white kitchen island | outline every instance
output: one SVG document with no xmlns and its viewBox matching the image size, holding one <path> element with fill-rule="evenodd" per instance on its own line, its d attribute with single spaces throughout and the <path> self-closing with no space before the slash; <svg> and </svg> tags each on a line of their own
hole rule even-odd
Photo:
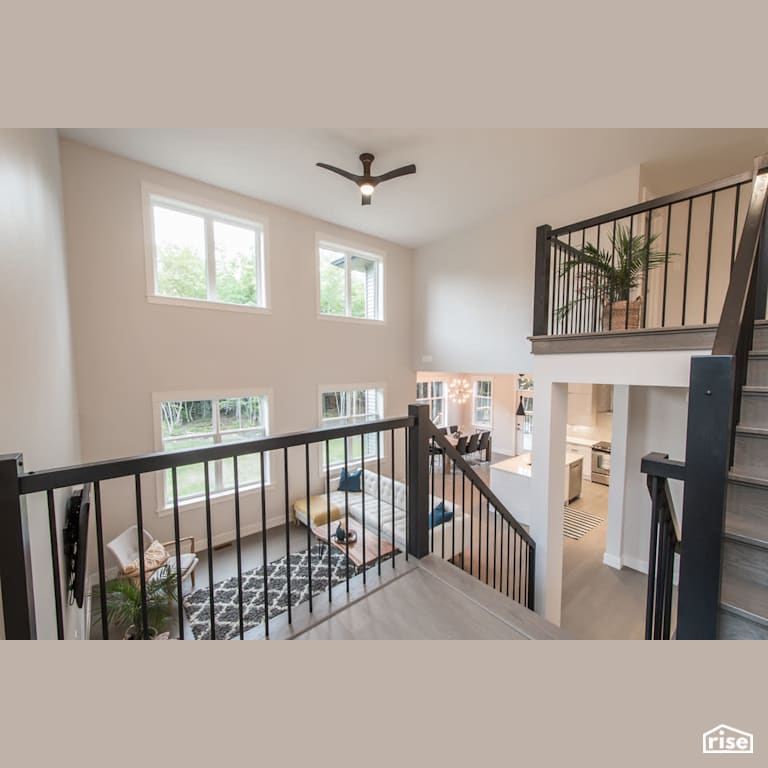
<svg viewBox="0 0 768 768">
<path fill-rule="evenodd" d="M 520 524 L 529 525 L 531 510 L 531 482 L 532 470 L 530 453 L 524 453 L 491 465 L 490 470 L 490 488 Z M 564 504 L 568 502 L 580 494 L 580 486 L 583 458 L 578 453 L 566 452 L 564 472 Z M 574 485 L 578 476 L 578 486 Z"/>
</svg>

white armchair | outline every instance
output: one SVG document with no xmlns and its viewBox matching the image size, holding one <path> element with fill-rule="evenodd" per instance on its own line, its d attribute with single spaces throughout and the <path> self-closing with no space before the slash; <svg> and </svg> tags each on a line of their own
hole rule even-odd
<svg viewBox="0 0 768 768">
<path fill-rule="evenodd" d="M 139 556 L 137 534 L 137 526 L 133 525 L 105 546 L 118 563 L 121 575 L 138 579 L 139 567 Z M 148 531 L 143 529 L 145 572 L 150 579 L 155 577 L 160 568 L 168 567 L 172 572 L 176 571 L 175 541 L 159 543 Z M 180 561 L 182 580 L 190 575 L 193 589 L 195 584 L 194 570 L 200 560 L 195 551 L 194 537 L 184 537 L 179 540 L 180 548 L 188 543 L 190 552 L 180 553 Z"/>
</svg>

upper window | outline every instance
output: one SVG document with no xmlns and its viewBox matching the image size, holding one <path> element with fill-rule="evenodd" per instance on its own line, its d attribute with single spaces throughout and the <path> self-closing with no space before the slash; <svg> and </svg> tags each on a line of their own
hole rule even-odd
<svg viewBox="0 0 768 768">
<path fill-rule="evenodd" d="M 366 422 L 383 418 L 383 390 L 378 388 L 341 391 L 326 391 L 321 393 L 321 427 L 335 427 Z M 377 447 L 376 434 L 367 434 L 361 441 L 361 436 L 351 436 L 346 438 L 346 454 L 347 464 L 359 463 L 364 451 L 365 459 L 375 458 L 381 454 L 381 446 Z M 343 466 L 345 459 L 345 438 L 339 438 L 329 441 L 328 452 L 331 466 Z M 322 449 L 322 462 L 324 467 L 326 462 L 325 449 Z"/>
<path fill-rule="evenodd" d="M 473 385 L 473 404 L 472 408 L 473 420 L 474 425 L 480 427 L 491 427 L 492 403 L 492 382 L 488 380 L 475 379 Z"/>
<path fill-rule="evenodd" d="M 382 321 L 383 317 L 383 262 L 381 257 L 325 242 L 318 243 L 319 305 L 320 315 Z"/>
<path fill-rule="evenodd" d="M 149 198 L 154 284 L 150 286 L 150 292 L 156 296 L 173 299 L 212 302 L 228 305 L 258 308 L 266 308 L 264 256 L 264 230 L 262 224 L 237 218 L 218 212 L 152 194 Z"/>
<path fill-rule="evenodd" d="M 268 399 L 265 395 L 186 400 L 159 400 L 157 416 L 160 420 L 162 450 L 171 451 L 258 439 L 268 435 Z M 177 471 L 178 500 L 204 499 L 205 495 L 205 473 L 203 464 L 180 466 Z M 237 457 L 238 488 L 245 488 L 269 483 L 269 467 L 268 454 L 263 454 L 265 462 L 263 478 L 259 454 L 250 454 Z M 225 459 L 209 463 L 209 487 L 212 494 L 234 490 L 234 459 Z M 171 471 L 164 473 L 163 505 L 170 506 L 174 502 Z"/>
<path fill-rule="evenodd" d="M 417 392 L 416 396 L 418 402 L 430 405 L 430 417 L 435 426 L 440 427 L 446 426 L 446 387 L 445 382 L 440 381 L 417 382 Z"/>
</svg>

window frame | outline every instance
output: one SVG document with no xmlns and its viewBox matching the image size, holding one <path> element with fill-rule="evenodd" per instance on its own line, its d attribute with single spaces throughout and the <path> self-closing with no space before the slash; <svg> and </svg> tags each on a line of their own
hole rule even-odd
<svg viewBox="0 0 768 768">
<path fill-rule="evenodd" d="M 270 272 L 268 254 L 268 222 L 266 218 L 241 209 L 234 208 L 197 196 L 143 182 L 141 186 L 144 227 L 146 279 L 146 298 L 149 303 L 259 314 L 271 314 Z M 157 258 L 154 231 L 154 204 L 183 213 L 199 216 L 204 219 L 204 226 L 206 253 L 206 276 L 207 294 L 210 290 L 212 277 L 215 286 L 215 242 L 213 236 L 213 224 L 217 222 L 254 230 L 257 235 L 257 247 L 260 252 L 256 255 L 258 275 L 257 287 L 262 303 L 257 305 L 229 303 L 208 298 L 204 299 L 166 296 L 157 292 Z M 213 253 L 213 258 L 209 258 L 209 253 Z"/>
<path fill-rule="evenodd" d="M 431 420 L 432 409 L 432 405 L 435 400 L 443 400 L 443 423 L 438 424 L 433 421 L 434 425 L 439 428 L 448 426 L 448 417 L 447 413 L 448 403 L 448 381 L 439 378 L 427 379 L 421 381 L 417 381 L 417 396 L 419 384 L 427 384 L 428 388 L 429 396 L 425 398 L 420 398 L 416 397 L 416 402 L 428 405 Z M 433 391 L 433 385 L 436 383 L 441 383 L 443 387 L 443 393 L 440 397 L 435 397 Z"/>
<path fill-rule="evenodd" d="M 477 429 L 492 430 L 493 426 L 493 417 L 494 413 L 493 404 L 494 381 L 492 377 L 472 377 L 471 419 L 473 427 Z M 489 399 L 489 419 L 487 423 L 476 421 L 476 414 L 477 408 L 476 403 L 478 398 Z M 490 396 L 477 395 L 477 385 L 481 382 L 488 382 L 490 385 Z"/>
<path fill-rule="evenodd" d="M 381 326 L 387 324 L 386 305 L 386 267 L 387 256 L 385 252 L 373 249 L 366 245 L 341 238 L 330 236 L 320 233 L 316 233 L 315 242 L 316 310 L 319 319 Z M 351 281 L 349 277 L 350 269 L 349 260 L 351 255 L 356 255 L 377 262 L 377 298 L 379 309 L 379 317 L 369 318 L 355 317 L 346 313 L 351 311 Z M 322 298 L 321 293 L 320 248 L 327 248 L 331 250 L 343 251 L 346 258 L 345 273 L 345 315 L 340 315 L 321 312 Z"/>
<path fill-rule="evenodd" d="M 160 406 L 163 401 L 198 401 L 203 400 L 218 401 L 232 398 L 257 397 L 264 399 L 266 415 L 265 437 L 272 435 L 273 390 L 268 388 L 241 389 L 160 392 L 152 394 L 152 405 L 155 448 L 156 452 L 165 452 L 162 431 L 162 418 L 160 414 Z M 158 517 L 165 517 L 173 514 L 173 503 L 166 500 L 166 471 L 157 472 L 156 495 Z M 213 480 L 221 471 L 221 464 L 217 460 L 209 475 L 212 479 L 210 497 L 212 501 L 234 496 L 234 488 L 213 490 L 216 484 Z M 205 493 L 199 496 L 187 497 L 178 501 L 179 509 L 187 511 L 203 509 L 205 505 Z M 261 492 L 262 483 L 251 483 L 247 485 L 240 485 L 240 498 Z M 267 478 L 263 488 L 268 489 L 273 485 L 271 472 L 270 451 L 265 452 L 264 474 Z M 223 444 L 215 442 L 215 437 L 225 433 L 216 430 L 214 421 L 214 433 L 205 433 L 214 435 L 214 445 Z"/>
<path fill-rule="evenodd" d="M 326 393 L 341 392 L 349 393 L 357 391 L 364 391 L 373 390 L 377 392 L 381 414 L 375 420 L 385 419 L 386 409 L 386 386 L 381 383 L 364 383 L 348 385 L 322 385 L 318 387 L 318 425 L 321 430 L 325 427 L 323 413 L 323 398 Z M 380 439 L 379 454 L 367 457 L 363 456 L 359 459 L 348 458 L 347 468 L 351 468 L 377 461 L 378 457 L 383 461 L 386 455 L 385 450 L 386 444 L 383 433 L 380 433 Z M 319 463 L 321 475 L 325 476 L 326 471 L 325 458 L 325 442 L 319 442 Z M 331 473 L 339 472 L 344 466 L 343 460 L 338 463 L 330 463 L 329 468 Z M 346 416 L 342 417 L 333 417 L 339 419 L 351 417 Z"/>
</svg>

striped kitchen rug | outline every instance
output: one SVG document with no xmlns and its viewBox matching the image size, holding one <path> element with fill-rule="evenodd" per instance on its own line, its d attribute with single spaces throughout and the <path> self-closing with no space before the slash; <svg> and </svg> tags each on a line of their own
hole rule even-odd
<svg viewBox="0 0 768 768">
<path fill-rule="evenodd" d="M 563 532 L 566 537 L 576 540 L 581 538 L 604 521 L 602 518 L 568 506 L 564 506 L 564 519 Z"/>
</svg>

